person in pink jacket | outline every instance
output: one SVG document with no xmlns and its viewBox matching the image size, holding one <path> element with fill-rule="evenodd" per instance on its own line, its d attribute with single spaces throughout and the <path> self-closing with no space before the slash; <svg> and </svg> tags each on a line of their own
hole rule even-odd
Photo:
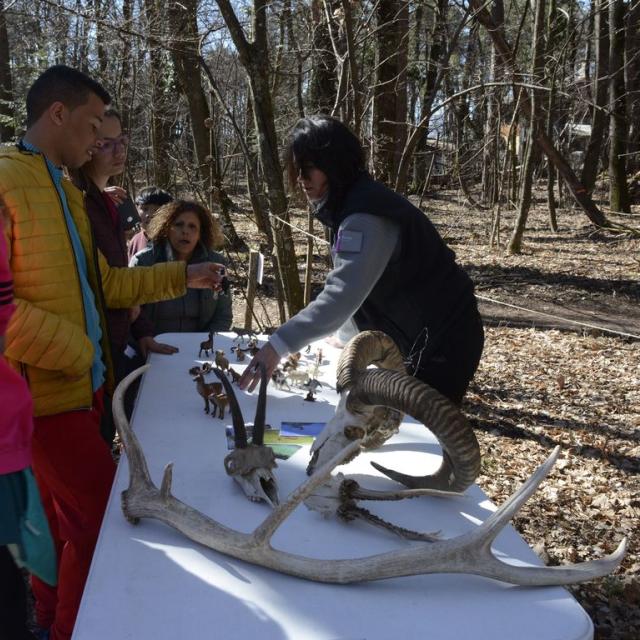
<svg viewBox="0 0 640 640">
<path fill-rule="evenodd" d="M 33 429 L 31 397 L 25 380 L 9 366 L 2 355 L 4 348 L 4 335 L 11 315 L 14 309 L 12 277 L 9 269 L 6 244 L 2 227 L 4 221 L 0 212 L 0 408 L 0 516 L 0 615 L 0 629 L 10 638 L 17 640 L 38 638 L 27 628 L 27 601 L 25 584 L 18 565 L 23 566 L 49 584 L 56 585 L 56 558 L 53 544 L 35 480 L 31 471 L 31 437 Z"/>
</svg>

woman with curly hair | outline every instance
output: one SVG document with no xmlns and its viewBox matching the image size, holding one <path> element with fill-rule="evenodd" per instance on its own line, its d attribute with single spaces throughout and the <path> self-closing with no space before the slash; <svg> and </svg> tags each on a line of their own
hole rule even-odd
<svg viewBox="0 0 640 640">
<path fill-rule="evenodd" d="M 147 232 L 152 245 L 138 253 L 131 259 L 129 266 L 150 266 L 160 262 L 181 261 L 191 264 L 210 261 L 226 264 L 225 257 L 213 249 L 222 247 L 224 240 L 220 224 L 206 208 L 193 201 L 177 200 L 159 207 L 149 225 Z M 144 305 L 143 312 L 154 325 L 154 334 L 173 332 L 215 332 L 228 330 L 232 323 L 232 303 L 229 283 L 225 280 L 223 290 L 218 292 L 208 289 L 187 289 L 187 293 L 180 298 Z"/>
</svg>

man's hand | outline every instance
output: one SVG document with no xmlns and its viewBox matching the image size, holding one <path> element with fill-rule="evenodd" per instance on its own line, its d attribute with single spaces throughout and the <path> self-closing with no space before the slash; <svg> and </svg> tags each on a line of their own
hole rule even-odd
<svg viewBox="0 0 640 640">
<path fill-rule="evenodd" d="M 226 270 L 224 265 L 217 263 L 206 262 L 187 266 L 187 287 L 192 288 L 209 288 L 219 292 L 222 288 L 222 283 Z"/>
<path fill-rule="evenodd" d="M 146 336 L 139 339 L 138 342 L 139 349 L 142 355 L 146 358 L 149 353 L 157 353 L 169 355 L 179 352 L 178 348 L 168 344 L 156 342 L 152 336 Z"/>
<path fill-rule="evenodd" d="M 115 204 L 117 206 L 121 204 L 125 201 L 128 197 L 126 190 L 121 187 L 117 186 L 109 186 L 104 189 L 104 193 L 108 195 Z"/>
<path fill-rule="evenodd" d="M 267 342 L 253 358 L 239 379 L 238 384 L 242 390 L 248 387 L 248 391 L 252 392 L 259 383 L 261 378 L 258 364 L 263 363 L 265 367 L 265 372 L 269 380 L 280 361 L 280 357 L 271 345 Z"/>
</svg>

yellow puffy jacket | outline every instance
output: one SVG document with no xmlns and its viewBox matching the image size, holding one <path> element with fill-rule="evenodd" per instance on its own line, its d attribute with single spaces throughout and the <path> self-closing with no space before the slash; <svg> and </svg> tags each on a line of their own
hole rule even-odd
<svg viewBox="0 0 640 640">
<path fill-rule="evenodd" d="M 5 358 L 27 378 L 34 402 L 34 416 L 41 416 L 92 407 L 91 367 L 95 351 L 86 333 L 84 311 L 79 276 L 61 202 L 43 156 L 12 146 L 2 146 L 0 150 L 0 205 L 6 218 L 5 229 L 14 283 L 16 309 L 6 333 Z M 67 180 L 63 180 L 63 188 L 86 255 L 89 282 L 94 292 L 101 320 L 103 353 L 107 366 L 108 386 L 113 382 L 104 307 L 121 308 L 182 296 L 186 290 L 186 270 L 183 262 L 171 262 L 148 268 L 111 268 L 95 247 L 82 193 Z"/>
</svg>

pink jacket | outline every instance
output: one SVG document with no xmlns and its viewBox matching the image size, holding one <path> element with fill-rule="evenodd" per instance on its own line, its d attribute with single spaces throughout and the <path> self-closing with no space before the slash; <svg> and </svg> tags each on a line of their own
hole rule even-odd
<svg viewBox="0 0 640 640">
<path fill-rule="evenodd" d="M 25 380 L 14 371 L 0 354 L 0 474 L 6 474 L 24 469 L 31 465 L 31 435 L 33 430 L 31 397 Z M 9 268 L 6 244 L 4 234 L 0 232 L 0 336 L 4 336 L 11 315 L 14 309 L 12 276 Z"/>
</svg>

